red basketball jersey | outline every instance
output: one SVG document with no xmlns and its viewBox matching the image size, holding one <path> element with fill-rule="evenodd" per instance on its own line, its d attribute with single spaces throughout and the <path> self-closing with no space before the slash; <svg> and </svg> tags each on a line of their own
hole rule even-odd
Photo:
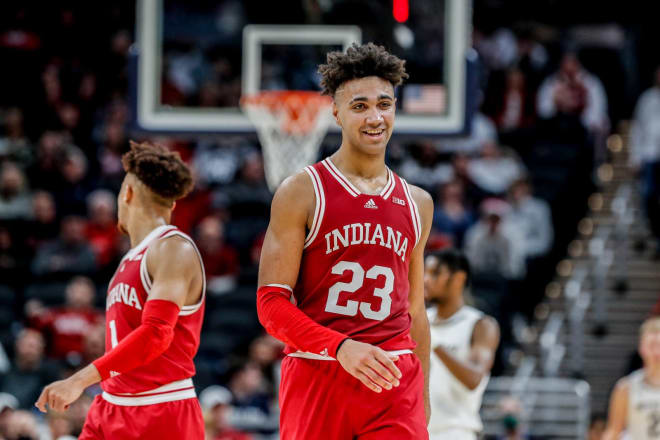
<svg viewBox="0 0 660 440">
<path fill-rule="evenodd" d="M 409 272 L 410 256 L 421 236 L 421 224 L 418 210 L 405 180 L 388 169 L 388 182 L 378 195 L 363 194 L 344 176 L 329 158 L 305 169 L 312 181 L 316 197 L 316 203 L 313 223 L 305 242 L 298 281 L 294 290 L 294 299 L 300 309 L 318 323 L 345 334 L 353 339 L 378 346 L 386 350 L 412 349 L 416 346 L 410 335 L 411 318 L 409 314 Z M 287 347 L 288 354 L 296 350 Z"/>
<path fill-rule="evenodd" d="M 170 389 L 169 384 L 191 378 L 196 373 L 193 359 L 199 347 L 205 301 L 205 281 L 203 281 L 202 296 L 197 304 L 182 307 L 174 331 L 173 341 L 166 351 L 151 362 L 126 373 L 114 375 L 101 383 L 104 393 L 118 396 L 139 393 L 160 388 L 166 392 L 181 391 L 181 389 Z M 142 314 L 152 283 L 147 268 L 146 259 L 150 245 L 160 239 L 175 236 L 179 236 L 193 243 L 192 239 L 172 225 L 164 225 L 153 230 L 144 240 L 125 255 L 109 284 L 106 302 L 106 327 L 105 346 L 106 352 L 110 351 L 125 337 L 141 325 Z M 191 388 L 193 383 L 187 381 L 184 386 Z M 200 264 L 203 269 L 200 256 Z"/>
</svg>

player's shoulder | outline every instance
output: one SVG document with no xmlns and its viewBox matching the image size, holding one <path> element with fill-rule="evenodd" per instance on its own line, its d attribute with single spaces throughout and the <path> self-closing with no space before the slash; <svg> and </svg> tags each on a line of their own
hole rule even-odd
<svg viewBox="0 0 660 440">
<path fill-rule="evenodd" d="M 473 339 L 479 339 L 487 341 L 490 341 L 496 345 L 498 344 L 500 336 L 500 329 L 499 325 L 495 319 L 491 316 L 486 314 L 481 314 L 480 318 L 476 322 L 474 326 L 473 333 Z"/>
<path fill-rule="evenodd" d="M 494 333 L 499 334 L 499 325 L 496 319 L 491 316 L 486 314 L 482 314 L 475 324 L 475 327 L 478 327 L 485 331 Z"/>
<path fill-rule="evenodd" d="M 191 240 L 180 234 L 176 234 L 166 237 L 160 238 L 150 245 L 148 257 L 148 263 L 150 268 L 168 268 L 167 270 L 174 268 L 184 269 L 188 266 L 192 267 L 196 267 L 194 263 L 198 260 L 198 255 L 197 251 Z"/>
<path fill-rule="evenodd" d="M 624 376 L 617 380 L 614 388 L 614 392 L 618 394 L 622 394 L 623 393 L 627 394 L 630 390 L 632 383 L 636 381 L 639 375 L 639 370 L 625 376 Z"/>
<path fill-rule="evenodd" d="M 432 215 L 434 205 L 432 196 L 428 192 L 422 188 L 418 186 L 407 183 L 410 190 L 410 194 L 414 201 L 417 205 L 421 216 L 425 218 Z"/>
<path fill-rule="evenodd" d="M 272 210 L 277 211 L 281 210 L 291 212 L 301 210 L 306 212 L 313 208 L 315 201 L 315 193 L 312 179 L 307 172 L 303 169 L 288 177 L 279 185 L 274 195 L 272 205 Z"/>
</svg>

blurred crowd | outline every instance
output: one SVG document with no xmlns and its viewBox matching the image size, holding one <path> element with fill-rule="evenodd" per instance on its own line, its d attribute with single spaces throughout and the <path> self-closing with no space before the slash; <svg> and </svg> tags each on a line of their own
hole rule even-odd
<svg viewBox="0 0 660 440">
<path fill-rule="evenodd" d="M 97 387 L 93 387 L 65 414 L 40 415 L 32 405 L 45 384 L 71 374 L 103 353 L 105 288 L 120 258 L 129 248 L 128 240 L 116 230 L 116 195 L 123 176 L 120 156 L 127 150 L 131 117 L 128 93 L 128 64 L 134 26 L 134 2 L 125 1 L 73 8 L 51 5 L 43 8 L 13 7 L 0 16 L 0 57 L 5 65 L 22 67 L 0 71 L 0 122 L 0 439 L 75 439 Z M 476 28 L 473 41 L 479 56 L 479 108 L 466 135 L 449 139 L 419 139 L 412 143 L 393 139 L 386 158 L 389 165 L 412 183 L 429 190 L 436 202 L 429 248 L 460 247 L 467 253 L 474 271 L 471 293 L 478 305 L 499 320 L 505 340 L 496 371 L 506 369 L 507 353 L 517 346 L 517 331 L 533 318 L 534 310 L 586 207 L 594 164 L 604 159 L 604 141 L 617 117 L 607 104 L 612 84 L 600 82 L 599 73 L 583 67 L 584 47 L 550 44 L 526 28 Z M 276 402 L 282 344 L 263 333 L 256 316 L 254 295 L 258 262 L 272 196 L 265 182 L 260 148 L 251 137 L 226 136 L 195 139 L 152 138 L 181 154 L 194 170 L 197 186 L 187 198 L 177 203 L 172 222 L 194 237 L 201 250 L 208 279 L 208 305 L 195 379 L 211 440 L 261 439 L 276 436 L 278 416 Z M 191 84 L 196 58 L 175 45 L 166 60 L 163 102 L 203 106 L 234 105 L 241 93 L 233 60 L 219 55 L 210 61 L 205 81 Z M 654 121 L 660 118 L 660 70 L 655 85 L 638 102 L 633 129 L 633 160 L 643 178 L 648 217 L 660 215 L 657 179 L 660 156 L 660 134 Z M 335 142 L 323 144 L 320 155 L 331 153 L 338 146 Z M 229 33 L 238 25 L 230 20 L 222 26 Z M 225 7 L 237 7 L 237 2 L 224 2 Z"/>
</svg>

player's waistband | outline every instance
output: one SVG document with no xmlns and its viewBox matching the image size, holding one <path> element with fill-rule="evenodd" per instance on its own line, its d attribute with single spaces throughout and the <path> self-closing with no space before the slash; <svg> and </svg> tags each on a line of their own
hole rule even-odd
<svg viewBox="0 0 660 440">
<path fill-rule="evenodd" d="M 288 356 L 316 360 L 325 360 L 332 361 L 337 360 L 331 356 L 316 354 L 316 353 L 297 351 L 298 352 L 289 353 Z M 412 350 L 408 349 L 401 349 L 403 350 L 387 351 L 387 353 L 396 356 L 406 354 L 413 354 Z"/>
<path fill-rule="evenodd" d="M 102 394 L 102 398 L 107 401 L 116 405 L 125 406 L 142 406 L 180 400 L 196 397 L 194 386 L 192 379 L 188 378 L 183 380 L 172 382 L 155 389 L 133 394 L 131 393 L 123 393 L 111 394 L 105 391 Z"/>
</svg>

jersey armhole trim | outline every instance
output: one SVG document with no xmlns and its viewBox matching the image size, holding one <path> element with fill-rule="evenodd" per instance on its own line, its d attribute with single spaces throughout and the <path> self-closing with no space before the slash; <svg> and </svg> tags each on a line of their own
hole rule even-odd
<svg viewBox="0 0 660 440">
<path fill-rule="evenodd" d="M 325 196 L 323 186 L 320 178 L 316 170 L 312 166 L 304 167 L 304 170 L 309 176 L 312 182 L 315 195 L 315 206 L 314 215 L 311 228 L 305 240 L 303 249 L 311 245 L 317 236 L 321 226 L 325 211 Z"/>
<path fill-rule="evenodd" d="M 159 237 L 153 241 L 157 240 L 169 238 L 173 236 L 178 236 L 191 243 L 197 255 L 202 274 L 202 290 L 200 299 L 196 304 L 184 305 L 179 312 L 179 316 L 188 316 L 198 311 L 203 303 L 205 298 L 206 286 L 206 280 L 205 271 L 201 255 L 194 241 L 187 235 L 177 229 L 174 229 Z M 149 278 L 146 262 L 147 256 L 150 246 L 148 246 L 142 258 L 140 268 L 140 273 L 145 290 L 148 296 L 152 287 L 150 277 Z"/>
<path fill-rule="evenodd" d="M 407 183 L 403 178 L 399 177 L 403 187 L 405 195 L 409 205 L 413 227 L 415 234 L 416 238 L 415 243 L 415 248 L 420 241 L 422 228 L 420 219 L 419 212 L 417 205 L 411 194 L 409 187 Z"/>
</svg>

